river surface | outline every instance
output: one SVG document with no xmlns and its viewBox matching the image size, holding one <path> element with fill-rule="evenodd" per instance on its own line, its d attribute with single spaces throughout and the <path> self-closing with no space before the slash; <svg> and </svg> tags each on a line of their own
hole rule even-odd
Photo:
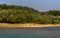
<svg viewBox="0 0 60 38">
<path fill-rule="evenodd" d="M 49 28 L 45 27 L 47 28 L 0 28 L 0 38 L 60 38 L 60 27 L 47 27 Z"/>
</svg>

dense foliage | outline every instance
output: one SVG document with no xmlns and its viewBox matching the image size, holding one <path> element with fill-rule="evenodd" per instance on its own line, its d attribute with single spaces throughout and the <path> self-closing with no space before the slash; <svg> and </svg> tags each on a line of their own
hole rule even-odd
<svg viewBox="0 0 60 38">
<path fill-rule="evenodd" d="M 53 10 L 45 12 L 39 12 L 39 11 L 32 8 L 25 7 L 16 5 L 12 5 L 0 4 L 0 23 L 33 23 L 46 24 L 56 24 L 60 23 L 60 10 Z"/>
</svg>

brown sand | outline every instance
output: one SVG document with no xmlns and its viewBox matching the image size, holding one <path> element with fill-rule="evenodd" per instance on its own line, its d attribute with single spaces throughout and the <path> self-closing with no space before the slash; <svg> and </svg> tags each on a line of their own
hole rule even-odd
<svg viewBox="0 0 60 38">
<path fill-rule="evenodd" d="M 60 27 L 60 24 L 10 24 L 4 23 L 0 23 L 0 29 L 1 27 L 8 28 L 16 28 L 27 27 L 25 28 L 29 27 L 27 28 L 33 27 L 31 28 L 43 27 Z"/>
</svg>

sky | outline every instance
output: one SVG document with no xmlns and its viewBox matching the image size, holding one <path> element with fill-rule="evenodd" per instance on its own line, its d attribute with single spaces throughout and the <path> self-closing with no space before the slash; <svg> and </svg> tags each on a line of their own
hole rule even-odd
<svg viewBox="0 0 60 38">
<path fill-rule="evenodd" d="M 19 5 L 31 7 L 40 11 L 44 11 L 53 10 L 60 10 L 60 0 L 0 0 L 0 4 L 6 4 Z"/>
</svg>

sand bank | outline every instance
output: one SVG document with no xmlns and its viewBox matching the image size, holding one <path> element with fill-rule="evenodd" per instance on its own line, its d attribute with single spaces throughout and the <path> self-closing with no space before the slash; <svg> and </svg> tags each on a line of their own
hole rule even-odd
<svg viewBox="0 0 60 38">
<path fill-rule="evenodd" d="M 0 27 L 9 28 L 15 28 L 26 27 L 26 28 L 29 27 L 30 29 L 30 27 L 34 28 L 41 27 L 39 28 L 44 27 L 60 27 L 60 24 L 12 24 L 4 23 L 0 23 Z"/>
</svg>

